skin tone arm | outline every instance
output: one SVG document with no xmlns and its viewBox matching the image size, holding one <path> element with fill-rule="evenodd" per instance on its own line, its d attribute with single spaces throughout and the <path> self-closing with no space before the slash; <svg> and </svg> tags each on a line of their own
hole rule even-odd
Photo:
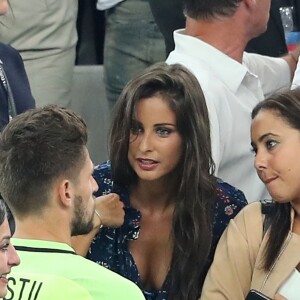
<svg viewBox="0 0 300 300">
<path fill-rule="evenodd" d="M 289 53 L 289 54 L 282 57 L 285 61 L 286 60 L 289 65 L 291 72 L 291 80 L 293 79 L 294 73 L 296 69 L 300 53 L 300 45 L 298 45 L 294 50 Z"/>
<path fill-rule="evenodd" d="M 279 294 L 276 294 L 274 298 L 274 300 L 287 300 L 287 299 Z"/>
<path fill-rule="evenodd" d="M 78 255 L 86 256 L 91 243 L 93 239 L 99 231 L 101 226 L 110 227 L 116 228 L 121 226 L 124 221 L 124 204 L 120 200 L 119 195 L 113 193 L 95 198 L 95 208 L 99 214 L 100 218 L 95 212 L 94 217 L 94 228 L 89 234 L 77 236 L 72 237 L 72 246 Z"/>
</svg>

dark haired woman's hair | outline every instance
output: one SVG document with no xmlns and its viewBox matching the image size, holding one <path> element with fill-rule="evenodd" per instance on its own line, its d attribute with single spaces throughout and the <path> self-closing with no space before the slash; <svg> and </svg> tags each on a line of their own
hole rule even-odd
<svg viewBox="0 0 300 300">
<path fill-rule="evenodd" d="M 0 197 L 0 225 L 2 225 L 7 216 L 6 206 L 3 200 L 2 198 L 1 200 L 1 194 Z"/>
<path fill-rule="evenodd" d="M 264 254 L 264 260 L 263 267 L 266 271 L 270 269 L 275 262 L 278 256 L 290 229 L 291 220 L 290 215 L 291 207 L 290 203 L 275 203 L 273 209 L 270 213 L 270 230 L 266 248 Z M 300 131 L 300 89 L 293 90 L 288 90 L 275 94 L 261 102 L 252 110 L 252 119 L 254 119 L 260 111 L 272 111 L 286 122 L 293 128 Z"/>
<path fill-rule="evenodd" d="M 207 109 L 203 93 L 197 79 L 184 67 L 178 64 L 172 65 L 161 63 L 149 68 L 126 85 L 115 107 L 110 135 L 110 156 L 112 168 L 112 177 L 115 182 L 122 185 L 130 185 L 137 181 L 137 176 L 131 167 L 128 160 L 128 153 L 130 133 L 135 115 L 135 108 L 138 102 L 142 99 L 158 96 L 167 102 L 176 115 L 176 125 L 182 139 L 182 156 L 176 171 L 178 183 L 174 191 L 175 203 L 172 228 L 173 252 L 169 275 L 168 298 L 175 300 L 183 299 L 190 300 L 198 299 L 200 294 L 205 275 L 207 260 L 210 249 L 212 237 L 212 213 L 216 186 L 215 177 L 213 176 L 214 166 L 211 155 L 211 148 L 210 129 Z"/>
</svg>

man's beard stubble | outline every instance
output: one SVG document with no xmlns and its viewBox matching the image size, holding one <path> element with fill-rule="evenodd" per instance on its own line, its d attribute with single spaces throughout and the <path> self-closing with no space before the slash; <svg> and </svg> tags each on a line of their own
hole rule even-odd
<svg viewBox="0 0 300 300">
<path fill-rule="evenodd" d="M 82 197 L 76 195 L 74 201 L 74 215 L 71 226 L 71 236 L 75 236 L 80 235 L 87 234 L 92 231 L 93 227 L 93 214 L 91 214 L 90 218 L 86 221 L 87 212 L 86 208 L 83 203 Z"/>
</svg>

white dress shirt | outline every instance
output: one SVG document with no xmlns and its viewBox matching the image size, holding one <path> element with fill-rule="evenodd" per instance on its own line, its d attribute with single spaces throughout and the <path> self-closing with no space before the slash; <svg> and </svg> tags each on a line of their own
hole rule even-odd
<svg viewBox="0 0 300 300">
<path fill-rule="evenodd" d="M 168 64 L 180 63 L 192 71 L 199 81 L 205 96 L 210 119 L 213 158 L 216 165 L 216 175 L 244 192 L 248 202 L 252 202 L 269 197 L 264 185 L 259 179 L 254 168 L 254 155 L 251 151 L 250 129 L 251 121 L 251 112 L 255 105 L 276 90 L 290 85 L 290 70 L 286 61 L 280 58 L 274 58 L 253 54 L 244 53 L 243 64 L 241 64 L 215 48 L 199 39 L 185 34 L 183 30 L 174 31 L 175 50 L 171 52 L 167 60 Z"/>
</svg>

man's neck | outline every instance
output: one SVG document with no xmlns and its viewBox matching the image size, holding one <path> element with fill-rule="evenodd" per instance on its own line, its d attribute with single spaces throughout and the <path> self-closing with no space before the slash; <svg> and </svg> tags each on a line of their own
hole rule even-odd
<svg viewBox="0 0 300 300">
<path fill-rule="evenodd" d="M 71 246 L 71 236 L 70 229 L 60 222 L 56 222 L 55 220 L 49 220 L 42 218 L 37 218 L 30 216 L 32 217 L 21 220 L 16 219 L 16 228 L 13 237 L 18 238 L 27 239 L 44 240 L 65 243 Z"/>
<path fill-rule="evenodd" d="M 209 21 L 201 20 L 197 20 L 187 17 L 186 22 L 186 27 L 185 32 L 186 34 L 202 40 L 203 41 L 209 44 L 230 57 L 235 60 L 241 63 L 243 56 L 243 52 L 246 46 L 248 39 L 244 33 L 240 30 L 236 28 L 236 22 L 234 22 L 230 19 L 219 20 Z"/>
</svg>

